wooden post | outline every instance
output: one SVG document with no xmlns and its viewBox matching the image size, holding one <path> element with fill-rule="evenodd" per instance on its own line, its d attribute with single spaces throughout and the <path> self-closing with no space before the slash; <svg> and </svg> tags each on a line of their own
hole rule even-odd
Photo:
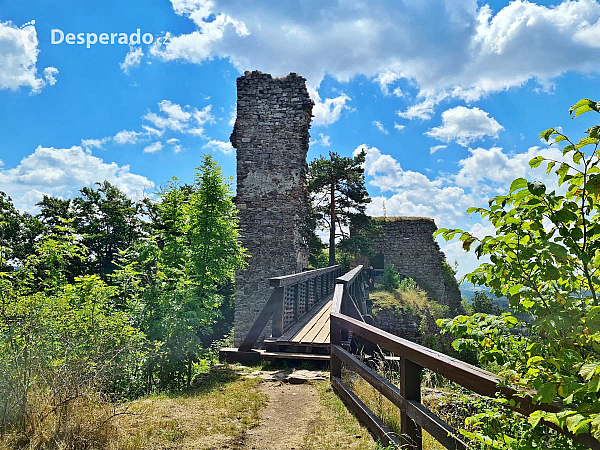
<svg viewBox="0 0 600 450">
<path fill-rule="evenodd" d="M 306 280 L 305 284 L 304 295 L 304 303 L 305 301 L 304 309 L 305 313 L 308 312 L 309 308 L 310 300 L 310 280 Z"/>
<path fill-rule="evenodd" d="M 272 325 L 272 337 L 279 337 L 283 334 L 284 324 L 284 307 L 285 291 L 285 287 L 277 287 L 274 291 L 275 299 L 273 312 Z"/>
<path fill-rule="evenodd" d="M 421 399 L 421 392 L 420 388 L 421 382 L 421 375 L 422 367 L 401 356 L 401 382 L 400 389 L 402 397 L 407 400 L 413 400 L 420 403 Z M 414 448 L 418 450 L 422 450 L 422 432 L 420 427 L 406 414 L 406 409 L 401 412 L 401 435 L 402 444 L 408 448 Z"/>
<path fill-rule="evenodd" d="M 336 325 L 330 322 L 330 341 L 331 345 L 330 356 L 330 379 L 333 380 L 333 377 L 341 378 L 341 361 L 333 352 L 333 346 L 336 345 L 341 346 L 341 329 Z"/>
<path fill-rule="evenodd" d="M 299 284 L 295 284 L 294 286 L 293 284 L 293 310 L 294 322 L 298 322 L 299 294 Z"/>
</svg>

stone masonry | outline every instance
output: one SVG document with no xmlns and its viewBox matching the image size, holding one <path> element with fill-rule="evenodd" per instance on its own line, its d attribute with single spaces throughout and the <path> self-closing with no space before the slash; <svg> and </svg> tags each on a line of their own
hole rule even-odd
<svg viewBox="0 0 600 450">
<path fill-rule="evenodd" d="M 230 141 L 237 150 L 237 194 L 235 199 L 239 212 L 243 246 L 247 248 L 250 255 L 247 267 L 236 274 L 234 333 L 234 345 L 238 347 L 273 291 L 268 284 L 268 278 L 295 273 L 308 266 L 308 250 L 305 220 L 307 214 L 308 200 L 306 189 L 307 164 L 306 159 L 310 137 L 309 133 L 313 104 L 305 85 L 305 79 L 293 73 L 283 78 L 274 78 L 270 75 L 255 71 L 246 73 L 237 79 L 237 117 Z"/>
<path fill-rule="evenodd" d="M 400 276 L 413 278 L 428 294 L 430 298 L 441 304 L 449 306 L 451 314 L 455 314 L 461 311 L 461 294 L 457 283 L 454 277 L 444 277 L 444 270 L 443 263 L 445 256 L 432 234 L 438 229 L 433 219 L 417 217 L 380 217 L 375 218 L 381 227 L 381 234 L 374 239 L 374 254 L 383 255 L 384 265 L 393 264 Z"/>
</svg>

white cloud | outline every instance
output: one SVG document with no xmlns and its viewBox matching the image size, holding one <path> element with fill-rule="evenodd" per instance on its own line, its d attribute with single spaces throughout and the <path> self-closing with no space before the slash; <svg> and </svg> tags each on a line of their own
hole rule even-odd
<svg viewBox="0 0 600 450">
<path fill-rule="evenodd" d="M 522 177 L 543 182 L 550 186 L 556 186 L 556 175 L 552 173 L 546 175 L 545 167 L 533 169 L 529 167 L 529 160 L 539 155 L 559 161 L 564 159 L 560 149 L 553 147 L 542 148 L 535 146 L 528 149 L 526 153 L 506 154 L 500 147 L 469 149 L 470 156 L 459 161 L 460 170 L 455 177 L 456 184 L 460 186 L 491 190 L 496 184 L 505 189 L 515 178 Z"/>
<path fill-rule="evenodd" d="M 373 124 L 378 130 L 379 131 L 384 134 L 388 134 L 389 133 L 387 129 L 385 127 L 382 122 L 378 120 L 374 120 L 373 123 Z"/>
<path fill-rule="evenodd" d="M 143 150 L 144 153 L 155 153 L 161 151 L 163 147 L 163 145 L 162 143 L 157 141 L 145 147 Z"/>
<path fill-rule="evenodd" d="M 102 139 L 81 139 L 81 144 L 83 147 L 90 148 L 102 148 L 103 144 L 107 142 L 108 138 L 104 138 Z"/>
<path fill-rule="evenodd" d="M 59 72 L 57 68 L 53 67 L 46 67 L 43 72 L 47 84 L 51 86 L 55 85 L 57 81 L 55 77 Z"/>
<path fill-rule="evenodd" d="M 233 148 L 230 142 L 221 141 L 215 140 L 211 140 L 202 146 L 205 149 L 210 149 L 214 151 L 219 151 L 224 154 L 229 155 L 233 153 Z"/>
<path fill-rule="evenodd" d="M 405 127 L 405 125 L 397 124 L 399 123 L 394 122 L 394 128 L 399 131 L 403 130 Z"/>
<path fill-rule="evenodd" d="M 417 119 L 422 120 L 429 120 L 433 115 L 435 111 L 435 107 L 437 103 L 435 99 L 429 98 L 425 100 L 412 106 L 408 107 L 406 111 L 396 111 L 397 115 L 401 117 L 409 120 L 413 120 Z"/>
<path fill-rule="evenodd" d="M 125 74 L 129 74 L 130 68 L 140 67 L 141 60 L 144 55 L 142 48 L 131 45 L 129 47 L 129 51 L 125 57 L 125 59 L 119 65 Z"/>
<path fill-rule="evenodd" d="M 37 34 L 34 26 L 24 27 L 22 31 L 15 25 L 10 22 L 0 22 L 0 90 L 7 89 L 15 91 L 22 87 L 29 88 L 32 94 L 39 93 L 44 86 L 48 85 L 53 86 L 56 82 L 55 76 L 58 72 L 58 68 L 48 67 L 43 70 L 45 80 L 38 76 L 37 65 L 39 52 Z M 24 43 L 28 42 L 27 49 Z"/>
<path fill-rule="evenodd" d="M 458 106 L 442 112 L 442 125 L 431 129 L 425 133 L 428 136 L 447 143 L 454 141 L 463 146 L 467 146 L 474 141 L 481 140 L 488 136 L 490 137 L 497 138 L 500 131 L 504 129 L 494 118 L 490 117 L 488 113 L 476 107 L 472 108 L 468 108 L 463 106 Z"/>
<path fill-rule="evenodd" d="M 120 166 L 114 162 L 106 163 L 100 158 L 93 156 L 91 152 L 79 146 L 59 149 L 51 147 L 47 148 L 39 146 L 32 154 L 23 158 L 19 164 L 13 168 L 0 170 L 0 191 L 4 191 L 12 197 L 17 208 L 28 211 L 36 211 L 35 204 L 41 200 L 44 194 L 65 198 L 76 195 L 82 187 L 106 180 L 118 186 L 126 195 L 142 198 L 145 190 L 154 188 L 153 182 L 143 176 L 131 173 L 128 165 Z"/>
<path fill-rule="evenodd" d="M 174 153 L 180 153 L 183 149 L 183 148 L 180 143 L 179 139 L 175 138 L 171 138 L 166 141 L 167 144 L 171 145 L 171 147 Z"/>
<path fill-rule="evenodd" d="M 317 139 L 310 141 L 310 145 L 320 145 L 324 147 L 330 147 L 331 145 L 330 136 L 328 135 L 324 135 L 323 133 L 319 133 L 319 139 Z"/>
<path fill-rule="evenodd" d="M 430 147 L 430 154 L 433 154 L 438 151 L 442 149 L 447 148 L 447 145 L 438 145 Z"/>
<path fill-rule="evenodd" d="M 419 107 L 401 112 L 405 118 L 427 118 L 432 116 L 435 105 L 422 102 L 443 93 L 471 102 L 492 93 L 521 86 L 529 80 L 537 81 L 541 86 L 548 86 L 554 78 L 569 71 L 598 72 L 600 55 L 600 4 L 592 0 L 564 1 L 554 6 L 545 6 L 521 0 L 513 1 L 494 13 L 488 5 L 479 6 L 475 0 L 434 0 L 430 2 L 398 5 L 381 0 L 372 2 L 356 1 L 294 3 L 283 8 L 264 9 L 256 3 L 237 0 L 208 1 L 172 0 L 175 13 L 191 18 L 197 29 L 190 33 L 172 37 L 167 45 L 155 45 L 150 49 L 153 55 L 165 61 L 182 60 L 197 63 L 216 58 L 227 58 L 241 72 L 249 67 L 276 75 L 285 75 L 291 71 L 307 76 L 309 87 L 318 88 L 324 76 L 330 75 L 342 83 L 361 75 L 378 82 L 384 95 L 401 79 L 418 90 Z M 435 33 L 428 27 L 423 27 L 422 23 L 435 23 Z"/>
<path fill-rule="evenodd" d="M 352 99 L 350 97 L 343 93 L 337 97 L 333 98 L 326 98 L 325 100 L 321 100 L 320 96 L 316 89 L 308 89 L 311 98 L 315 103 L 312 112 L 313 115 L 312 126 L 329 125 L 339 120 L 342 110 L 351 108 L 346 104 Z"/>
<path fill-rule="evenodd" d="M 189 105 L 181 106 L 168 100 L 163 100 L 158 103 L 160 113 L 149 112 L 143 116 L 143 119 L 151 123 L 153 127 L 143 126 L 148 133 L 159 136 L 166 130 L 170 130 L 190 134 L 197 136 L 204 137 L 204 127 L 206 123 L 214 124 L 215 120 L 211 112 L 212 105 L 208 105 L 200 110 Z"/>
<path fill-rule="evenodd" d="M 113 137 L 113 141 L 117 144 L 123 145 L 124 144 L 134 144 L 138 142 L 138 137 L 141 133 L 134 131 L 122 130 Z"/>
</svg>

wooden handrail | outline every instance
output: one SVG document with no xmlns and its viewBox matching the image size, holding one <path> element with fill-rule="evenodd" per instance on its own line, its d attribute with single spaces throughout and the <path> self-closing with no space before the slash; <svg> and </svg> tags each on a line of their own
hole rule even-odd
<svg viewBox="0 0 600 450">
<path fill-rule="evenodd" d="M 284 276 L 269 278 L 269 285 L 274 288 L 269 299 L 263 307 L 249 331 L 240 345 L 239 351 L 250 351 L 255 345 L 268 322 L 272 318 L 272 337 L 280 337 L 286 329 L 284 321 L 285 303 L 285 293 L 288 288 L 293 289 L 293 322 L 288 325 L 288 329 L 299 317 L 298 306 L 300 295 L 299 285 L 305 282 L 305 311 L 308 310 L 309 286 L 312 279 L 314 304 L 316 304 L 330 293 L 335 286 L 334 282 L 335 278 L 341 271 L 341 266 L 336 265 L 328 267 Z"/>
<path fill-rule="evenodd" d="M 335 265 L 324 268 L 312 270 L 289 275 L 269 278 L 269 282 L 271 287 L 283 287 L 299 283 L 306 280 L 311 279 L 317 276 L 336 271 L 336 270 L 340 269 L 341 265 Z"/>
<path fill-rule="evenodd" d="M 400 441 L 402 445 L 412 445 L 421 448 L 421 427 L 448 449 L 466 449 L 465 443 L 455 436 L 455 431 L 421 404 L 420 387 L 422 368 L 427 368 L 464 387 L 483 396 L 493 397 L 499 393 L 515 402 L 514 410 L 526 415 L 537 410 L 560 412 L 559 404 L 534 404 L 533 399 L 535 392 L 511 388 L 502 384 L 502 379 L 494 374 L 444 354 L 399 337 L 359 320 L 360 316 L 355 300 L 364 295 L 363 283 L 356 283 L 357 279 L 364 282 L 362 265 L 336 279 L 330 320 L 331 358 L 330 369 L 333 388 L 364 421 L 385 445 L 397 444 L 395 435 L 376 418 L 372 417 L 373 413 L 361 402 L 341 380 L 341 363 L 346 364 L 400 409 L 402 431 Z M 342 339 L 350 332 L 401 357 L 401 381 L 399 389 L 341 347 Z M 588 434 L 575 435 L 548 422 L 542 423 L 592 449 L 600 449 L 600 442 Z"/>
<path fill-rule="evenodd" d="M 363 265 L 360 265 L 348 272 L 342 276 L 341 276 L 336 279 L 336 283 L 341 284 L 348 285 L 352 283 L 356 278 L 356 277 L 360 275 L 363 269 Z"/>
</svg>

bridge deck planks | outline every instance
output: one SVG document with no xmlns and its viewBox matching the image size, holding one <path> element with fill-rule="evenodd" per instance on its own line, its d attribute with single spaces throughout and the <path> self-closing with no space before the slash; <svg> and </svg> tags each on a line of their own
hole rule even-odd
<svg viewBox="0 0 600 450">
<path fill-rule="evenodd" d="M 275 343 L 283 345 L 287 344 L 297 346 L 328 346 L 330 342 L 329 336 L 330 320 L 330 311 L 332 303 L 332 295 L 329 295 L 301 317 L 299 321 L 287 330 L 280 338 L 269 338 L 265 339 L 265 343 Z"/>
</svg>

